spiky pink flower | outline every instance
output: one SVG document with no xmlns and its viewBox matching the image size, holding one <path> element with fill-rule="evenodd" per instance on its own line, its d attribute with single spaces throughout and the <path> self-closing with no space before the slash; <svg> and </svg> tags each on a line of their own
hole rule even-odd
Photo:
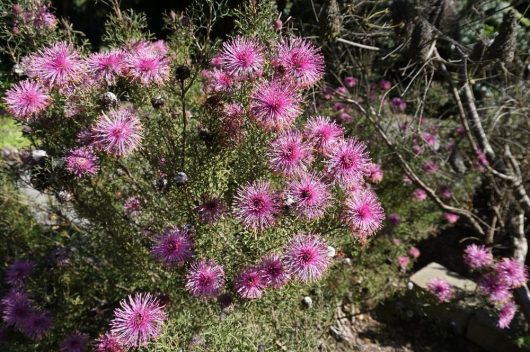
<svg viewBox="0 0 530 352">
<path fill-rule="evenodd" d="M 459 215 L 454 213 L 446 212 L 445 214 L 444 212 L 444 217 L 447 222 L 451 224 L 455 224 L 459 220 L 460 216 Z"/>
<path fill-rule="evenodd" d="M 276 53 L 272 60 L 273 66 L 278 74 L 285 79 L 291 81 L 301 88 L 307 88 L 315 84 L 322 78 L 324 71 L 324 58 L 319 49 L 308 41 L 302 38 L 290 38 L 279 45 Z"/>
<path fill-rule="evenodd" d="M 163 84 L 169 79 L 170 71 L 170 66 L 169 61 L 166 56 L 166 50 L 164 45 L 161 46 L 153 45 L 154 43 L 140 42 L 125 56 L 125 64 L 127 68 L 127 73 L 133 82 L 138 82 L 143 85 L 158 84 Z"/>
<path fill-rule="evenodd" d="M 283 286 L 287 283 L 289 279 L 289 275 L 280 256 L 274 253 L 272 253 L 262 258 L 259 268 L 262 272 L 263 279 L 268 287 L 278 288 Z"/>
<path fill-rule="evenodd" d="M 25 80 L 18 83 L 7 91 L 4 98 L 5 103 L 9 112 L 16 118 L 24 121 L 28 121 L 36 117 L 36 115 L 44 111 L 51 104 L 51 99 L 46 89 L 42 88 L 39 84 L 29 80 Z"/>
<path fill-rule="evenodd" d="M 366 145 L 356 139 L 347 139 L 336 144 L 331 151 L 326 167 L 327 172 L 341 185 L 346 186 L 358 180 L 366 168 L 370 161 L 368 153 L 366 150 Z"/>
<path fill-rule="evenodd" d="M 510 289 L 502 279 L 494 272 L 490 272 L 483 275 L 479 281 L 478 285 L 483 292 L 488 296 L 488 298 L 492 303 L 505 302 L 511 297 Z"/>
<path fill-rule="evenodd" d="M 52 324 L 52 320 L 49 313 L 44 311 L 39 311 L 33 310 L 29 316 L 24 323 L 20 328 L 22 333 L 28 337 L 36 341 L 41 339 L 48 333 L 50 329 Z"/>
<path fill-rule="evenodd" d="M 357 86 L 358 82 L 358 79 L 354 77 L 350 76 L 348 76 L 343 79 L 343 81 L 344 85 L 351 88 Z"/>
<path fill-rule="evenodd" d="M 407 256 L 399 256 L 398 259 L 398 264 L 400 268 L 402 271 L 406 271 L 407 268 L 410 263 L 410 258 Z"/>
<path fill-rule="evenodd" d="M 64 339 L 61 345 L 60 350 L 62 352 L 81 352 L 85 351 L 87 346 L 88 340 L 88 335 L 83 333 L 76 332 L 71 334 Z"/>
<path fill-rule="evenodd" d="M 498 318 L 497 325 L 500 329 L 504 329 L 508 327 L 511 323 L 517 311 L 517 307 L 514 302 L 510 300 L 506 303 L 504 305 L 499 312 L 499 316 Z"/>
<path fill-rule="evenodd" d="M 351 192 L 345 202 L 344 217 L 345 221 L 349 224 L 354 231 L 369 236 L 373 234 L 381 228 L 384 217 L 384 211 L 376 195 L 373 191 L 367 189 L 365 190 L 360 190 L 355 192 Z"/>
<path fill-rule="evenodd" d="M 304 142 L 300 132 L 291 130 L 277 137 L 271 144 L 268 152 L 269 164 L 272 170 L 276 172 L 287 176 L 291 176 L 295 174 L 299 174 L 305 171 L 312 161 L 311 146 Z"/>
<path fill-rule="evenodd" d="M 193 251 L 194 245 L 188 230 L 177 228 L 169 228 L 164 231 L 164 233 L 158 237 L 152 247 L 151 252 L 155 259 L 164 264 L 170 266 L 180 266 L 191 257 Z"/>
<path fill-rule="evenodd" d="M 6 282 L 13 286 L 21 286 L 30 274 L 33 269 L 35 265 L 33 261 L 25 259 L 20 259 L 14 261 L 6 270 Z"/>
<path fill-rule="evenodd" d="M 468 245 L 464 251 L 463 259 L 467 266 L 468 266 L 472 269 L 480 269 L 488 267 L 493 264 L 493 256 L 491 250 L 484 246 L 480 246 L 475 244 L 470 244 L 472 245 Z"/>
<path fill-rule="evenodd" d="M 408 252 L 411 257 L 413 258 L 417 258 L 419 257 L 421 253 L 419 249 L 413 246 L 413 247 L 410 248 Z"/>
<path fill-rule="evenodd" d="M 427 199 L 427 193 L 421 188 L 416 188 L 413 193 L 413 197 L 418 201 L 423 201 Z"/>
<path fill-rule="evenodd" d="M 137 217 L 141 212 L 142 207 L 142 203 L 141 198 L 140 198 L 136 196 L 132 196 L 132 197 L 127 198 L 123 205 L 124 209 L 125 215 L 131 218 Z"/>
<path fill-rule="evenodd" d="M 231 75 L 241 79 L 245 77 L 254 77 L 260 75 L 264 65 L 263 48 L 261 44 L 254 38 L 237 36 L 228 41 L 224 42 L 223 47 L 217 57 L 219 59 L 223 69 Z"/>
<path fill-rule="evenodd" d="M 235 215 L 242 223 L 245 227 L 258 230 L 262 230 L 273 225 L 280 210 L 278 197 L 273 191 L 269 182 L 263 181 L 258 181 L 251 184 L 249 184 L 239 189 L 236 196 L 234 205 L 235 211 Z"/>
<path fill-rule="evenodd" d="M 434 278 L 427 286 L 428 290 L 436 297 L 438 301 L 442 303 L 444 302 L 448 302 L 452 299 L 453 295 L 453 289 L 451 285 L 446 281 L 442 279 L 438 278 Z"/>
<path fill-rule="evenodd" d="M 40 29 L 46 29 L 50 30 L 55 28 L 57 24 L 57 19 L 53 14 L 49 12 L 47 7 L 46 6 L 42 6 L 35 14 L 35 15 L 32 22 L 33 26 Z"/>
<path fill-rule="evenodd" d="M 188 292 L 194 296 L 199 297 L 211 298 L 217 296 L 224 287 L 224 282 L 225 274 L 222 266 L 212 261 L 201 260 L 192 264 L 188 270 L 186 276 L 186 284 L 185 286 Z"/>
<path fill-rule="evenodd" d="M 97 174 L 99 167 L 99 159 L 92 149 L 85 147 L 82 147 L 71 150 L 65 158 L 66 164 L 66 169 L 76 177 L 79 178 L 87 175 L 91 176 Z"/>
<path fill-rule="evenodd" d="M 269 131 L 276 130 L 276 131 L 285 129 L 290 126 L 301 113 L 300 104 L 300 99 L 295 91 L 287 84 L 275 80 L 270 82 L 263 82 L 256 87 L 251 95 L 250 100 L 251 116 L 260 126 Z"/>
<path fill-rule="evenodd" d="M 199 215 L 200 220 L 205 223 L 210 224 L 215 222 L 222 218 L 226 210 L 225 204 L 222 199 L 215 197 L 203 197 L 203 202 L 197 207 L 197 211 Z"/>
<path fill-rule="evenodd" d="M 166 315 L 164 307 L 156 297 L 149 293 L 136 293 L 138 294 L 128 296 L 128 300 L 125 299 L 120 302 L 120 307 L 114 311 L 114 317 L 111 323 L 111 333 L 123 344 L 128 347 L 138 347 L 145 346 L 149 341 L 157 338 L 166 319 Z"/>
<path fill-rule="evenodd" d="M 96 352 L 126 352 L 126 348 L 121 344 L 120 340 L 111 333 L 107 332 L 99 337 L 96 341 Z"/>
<path fill-rule="evenodd" d="M 137 115 L 132 108 L 126 107 L 121 107 L 117 109 L 112 109 L 106 113 L 101 114 L 97 123 L 93 129 L 95 143 L 107 153 L 120 157 L 128 155 L 138 148 L 142 138 L 142 127 Z"/>
<path fill-rule="evenodd" d="M 328 255 L 328 247 L 324 240 L 317 235 L 309 234 L 300 234 L 292 238 L 285 250 L 283 256 L 283 261 L 289 273 L 302 281 L 312 281 L 320 278 L 326 270 L 330 263 L 330 259 Z"/>
<path fill-rule="evenodd" d="M 380 165 L 373 163 L 369 163 L 365 171 L 365 173 L 369 179 L 372 183 L 376 184 L 380 183 L 383 179 L 383 172 Z"/>
<path fill-rule="evenodd" d="M 251 267 L 245 269 L 239 274 L 234 283 L 236 292 L 240 295 L 241 298 L 248 299 L 256 299 L 261 297 L 265 288 L 266 284 L 262 272 L 257 268 Z"/>
<path fill-rule="evenodd" d="M 68 84 L 80 81 L 86 73 L 86 67 L 79 54 L 70 43 L 63 42 L 58 42 L 48 48 L 46 48 L 26 58 L 23 62 L 24 70 L 30 78 L 36 78 L 43 82 L 46 86 L 61 88 L 65 88 Z"/>
<path fill-rule="evenodd" d="M 525 284 L 528 280 L 528 272 L 526 266 L 522 263 L 514 259 L 504 258 L 496 264 L 495 269 L 497 276 L 503 283 L 511 288 L 516 288 Z"/>
<path fill-rule="evenodd" d="M 95 80 L 104 82 L 109 85 L 115 84 L 116 78 L 124 74 L 125 70 L 125 54 L 123 51 L 115 49 L 107 52 L 95 53 L 91 54 L 87 59 L 87 65 L 89 72 L 93 75 Z"/>
<path fill-rule="evenodd" d="M 318 151 L 324 154 L 330 152 L 333 147 L 344 135 L 344 129 L 331 120 L 327 117 L 317 116 L 309 119 L 306 123 L 304 131 L 305 137 L 314 144 Z"/>
<path fill-rule="evenodd" d="M 329 206 L 330 204 L 331 194 L 328 186 L 317 177 L 317 176 L 309 174 L 304 174 L 296 179 L 289 182 L 285 191 L 285 195 L 297 217 L 301 217 L 309 219 L 315 219 L 321 217 Z"/>
</svg>

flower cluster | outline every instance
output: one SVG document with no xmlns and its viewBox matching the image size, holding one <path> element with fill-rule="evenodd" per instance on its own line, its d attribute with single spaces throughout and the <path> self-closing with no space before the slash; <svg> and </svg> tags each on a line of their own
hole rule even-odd
<svg viewBox="0 0 530 352">
<path fill-rule="evenodd" d="M 24 288 L 24 284 L 34 267 L 34 262 L 23 259 L 14 261 L 7 269 L 6 274 L 6 280 L 8 284 L 12 286 L 11 290 L 4 296 L 0 302 L 0 306 L 2 310 L 2 318 L 6 324 L 13 327 L 28 337 L 36 341 L 42 339 L 50 330 L 52 321 L 49 312 L 40 309 L 36 307 L 28 295 Z"/>
<path fill-rule="evenodd" d="M 508 327 L 516 312 L 516 307 L 513 301 L 513 297 L 512 290 L 524 285 L 528 280 L 528 272 L 526 266 L 522 263 L 514 259 L 506 258 L 499 260 L 494 260 L 491 249 L 481 245 L 471 244 L 465 248 L 463 256 L 464 261 L 469 268 L 480 273 L 480 278 L 478 281 L 478 286 L 489 302 L 499 309 L 499 316 L 498 325 L 501 329 Z"/>
</svg>

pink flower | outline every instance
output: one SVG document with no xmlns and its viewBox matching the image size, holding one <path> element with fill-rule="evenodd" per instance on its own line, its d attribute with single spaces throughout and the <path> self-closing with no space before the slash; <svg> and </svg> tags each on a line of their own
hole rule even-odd
<svg viewBox="0 0 530 352">
<path fill-rule="evenodd" d="M 256 299 L 261 297 L 265 288 L 266 283 L 260 269 L 251 267 L 243 270 L 235 280 L 235 288 L 240 297 L 246 299 Z"/>
<path fill-rule="evenodd" d="M 337 121 L 343 125 L 346 124 L 353 122 L 353 117 L 349 114 L 348 113 L 343 111 L 344 112 L 340 112 L 338 116 Z"/>
<path fill-rule="evenodd" d="M 96 352 L 126 352 L 126 348 L 122 345 L 118 338 L 117 338 L 111 333 L 107 332 L 101 336 L 96 340 Z"/>
<path fill-rule="evenodd" d="M 448 223 L 449 222 L 450 224 L 454 224 L 459 221 L 460 216 L 457 214 L 452 213 L 448 212 L 446 212 L 445 214 L 444 212 L 444 217 Z"/>
<path fill-rule="evenodd" d="M 121 107 L 101 114 L 97 123 L 93 129 L 95 141 L 99 147 L 108 153 L 120 157 L 127 156 L 139 147 L 142 137 L 142 127 L 140 121 L 132 108 L 126 107 Z"/>
<path fill-rule="evenodd" d="M 305 174 L 294 180 L 289 182 L 286 189 L 285 194 L 287 199 L 291 204 L 294 213 L 299 217 L 310 219 L 316 219 L 322 217 L 330 204 L 331 194 L 328 186 L 320 180 L 315 175 Z"/>
<path fill-rule="evenodd" d="M 20 259 L 13 262 L 6 270 L 6 282 L 13 286 L 21 286 L 25 281 L 28 277 L 32 271 L 35 265 L 33 261 L 25 259 Z"/>
<path fill-rule="evenodd" d="M 351 88 L 357 86 L 358 82 L 358 79 L 354 77 L 350 76 L 348 76 L 344 78 L 343 82 L 346 87 L 350 87 Z"/>
<path fill-rule="evenodd" d="M 123 205 L 124 209 L 125 215 L 130 218 L 133 218 L 139 216 L 141 212 L 142 207 L 142 203 L 140 198 L 136 196 L 133 196 L 128 198 L 127 199 Z"/>
<path fill-rule="evenodd" d="M 99 169 L 99 159 L 94 152 L 89 148 L 85 147 L 82 147 L 71 150 L 65 158 L 66 164 L 66 169 L 76 177 L 79 178 L 89 175 L 89 176 L 96 175 Z"/>
<path fill-rule="evenodd" d="M 285 250 L 283 256 L 283 261 L 289 273 L 302 281 L 312 281 L 320 278 L 329 266 L 330 262 L 327 245 L 319 236 L 311 234 L 300 234 L 292 238 Z"/>
<path fill-rule="evenodd" d="M 141 42 L 136 45 L 125 57 L 125 64 L 127 68 L 127 73 L 133 82 L 138 82 L 143 85 L 157 84 L 159 85 L 164 83 L 169 79 L 170 69 L 169 61 L 166 56 L 167 52 L 167 48 L 163 42 L 160 41 L 155 43 Z"/>
<path fill-rule="evenodd" d="M 23 65 L 27 74 L 30 78 L 36 78 L 43 82 L 45 85 L 60 88 L 65 88 L 68 84 L 80 81 L 86 73 L 86 68 L 78 53 L 71 44 L 64 42 L 58 42 L 52 46 L 44 49 L 24 59 Z"/>
<path fill-rule="evenodd" d="M 221 51 L 217 56 L 224 71 L 231 75 L 242 79 L 246 77 L 252 77 L 259 76 L 262 71 L 264 63 L 263 48 L 261 44 L 256 39 L 252 38 L 238 36 L 224 43 Z"/>
<path fill-rule="evenodd" d="M 85 351 L 87 346 L 88 340 L 88 335 L 83 333 L 76 332 L 76 333 L 71 334 L 64 339 L 61 345 L 60 350 L 62 352 L 81 352 Z"/>
<path fill-rule="evenodd" d="M 488 298 L 492 303 L 505 302 L 511 297 L 510 289 L 500 277 L 494 272 L 490 272 L 483 275 L 481 279 L 479 280 L 478 285 L 483 292 L 488 296 Z"/>
<path fill-rule="evenodd" d="M 336 89 L 336 92 L 338 95 L 345 96 L 349 93 L 347 88 L 341 86 Z"/>
<path fill-rule="evenodd" d="M 193 263 L 186 273 L 186 290 L 192 294 L 193 296 L 210 298 L 218 295 L 224 286 L 224 278 L 225 276 L 223 267 L 212 261 L 199 260 L 201 261 Z"/>
<path fill-rule="evenodd" d="M 134 296 L 129 296 L 128 300 L 122 300 L 119 307 L 114 312 L 114 317 L 111 323 L 111 333 L 123 344 L 130 348 L 144 346 L 151 340 L 155 339 L 159 334 L 166 317 L 164 307 L 159 300 L 149 293 L 139 293 Z"/>
<path fill-rule="evenodd" d="M 410 185 L 414 182 L 406 175 L 403 175 L 403 184 L 406 185 Z"/>
<path fill-rule="evenodd" d="M 391 89 L 391 82 L 387 80 L 381 80 L 379 83 L 379 88 L 382 90 L 386 91 L 390 89 Z"/>
<path fill-rule="evenodd" d="M 301 88 L 307 88 L 314 85 L 322 78 L 324 71 L 324 58 L 319 49 L 314 46 L 309 42 L 302 38 L 290 38 L 278 46 L 276 54 L 272 59 L 272 63 L 278 75 L 294 83 Z"/>
<path fill-rule="evenodd" d="M 306 123 L 304 131 L 305 137 L 314 144 L 318 151 L 322 153 L 326 153 L 330 152 L 333 146 L 344 136 L 344 129 L 332 121 L 328 117 L 318 116 L 309 119 Z"/>
<path fill-rule="evenodd" d="M 425 131 L 422 135 L 422 138 L 427 145 L 431 148 L 433 149 L 437 149 L 439 144 L 437 136 L 433 134 L 426 132 Z"/>
<path fill-rule="evenodd" d="M 434 278 L 427 286 L 428 290 L 436 297 L 438 301 L 442 303 L 444 302 L 448 302 L 452 299 L 453 295 L 453 289 L 451 285 L 444 280 L 439 278 Z"/>
<path fill-rule="evenodd" d="M 418 258 L 420 255 L 420 251 L 419 249 L 415 247 L 411 247 L 408 252 L 411 257 L 414 258 Z"/>
<path fill-rule="evenodd" d="M 285 285 L 289 279 L 289 275 L 279 255 L 272 253 L 264 257 L 263 257 L 259 266 L 264 281 L 268 287 L 278 288 Z"/>
<path fill-rule="evenodd" d="M 373 163 L 369 163 L 365 171 L 365 173 L 368 177 L 371 182 L 375 184 L 376 184 L 380 183 L 383 179 L 383 172 L 380 166 L 380 165 Z"/>
<path fill-rule="evenodd" d="M 57 19 L 53 14 L 49 12 L 46 6 L 43 6 L 36 14 L 35 12 L 35 16 L 33 19 L 33 26 L 40 29 L 48 29 L 50 30 L 55 28 L 57 24 Z"/>
<path fill-rule="evenodd" d="M 510 300 L 506 303 L 504 305 L 499 312 L 499 317 L 497 322 L 497 326 L 501 329 L 505 329 L 505 328 L 509 327 L 510 324 L 515 316 L 515 314 L 517 310 L 517 308 L 514 302 Z"/>
<path fill-rule="evenodd" d="M 263 181 L 258 181 L 251 184 L 247 185 L 239 189 L 236 196 L 234 205 L 236 218 L 247 228 L 258 230 L 262 230 L 273 225 L 280 210 L 279 205 L 278 197 L 272 190 L 270 183 Z"/>
<path fill-rule="evenodd" d="M 164 233 L 158 237 L 152 247 L 151 252 L 155 259 L 164 264 L 170 266 L 180 266 L 191 257 L 193 250 L 194 244 L 191 238 L 190 233 L 188 230 L 177 228 L 169 228 L 164 231 Z"/>
<path fill-rule="evenodd" d="M 410 262 L 410 260 L 408 256 L 399 256 L 398 259 L 398 264 L 400 268 L 402 271 L 406 271 L 407 268 Z"/>
<path fill-rule="evenodd" d="M 227 73 L 223 71 L 218 69 L 214 69 L 213 71 L 203 71 L 203 76 L 205 79 L 206 83 L 204 88 L 205 92 L 227 92 L 231 91 L 234 87 L 234 82 L 232 77 Z"/>
<path fill-rule="evenodd" d="M 292 88 L 284 83 L 277 81 L 260 83 L 251 95 L 250 100 L 251 114 L 253 119 L 261 126 L 265 129 L 270 131 L 275 130 L 282 130 L 292 125 L 297 116 L 301 114 L 300 103 L 300 99 Z"/>
<path fill-rule="evenodd" d="M 423 189 L 419 188 L 417 188 L 413 193 L 414 198 L 418 201 L 423 201 L 427 199 L 427 194 Z"/>
<path fill-rule="evenodd" d="M 89 56 L 87 60 L 88 71 L 93 75 L 95 80 L 102 81 L 109 85 L 115 84 L 116 78 L 124 74 L 125 70 L 125 53 L 120 50 L 111 50 L 111 51 L 99 53 L 94 53 Z"/>
<path fill-rule="evenodd" d="M 336 144 L 331 151 L 326 167 L 327 172 L 341 185 L 346 186 L 359 179 L 370 161 L 368 153 L 366 150 L 366 145 L 356 139 L 347 139 Z"/>
<path fill-rule="evenodd" d="M 497 276 L 503 283 L 511 288 L 516 288 L 521 286 L 525 284 L 528 280 L 528 274 L 526 266 L 515 259 L 504 258 L 496 264 L 495 269 Z"/>
<path fill-rule="evenodd" d="M 488 267 L 493 264 L 493 256 L 490 249 L 489 249 L 484 246 L 480 246 L 473 244 L 468 245 L 464 251 L 463 259 L 467 266 L 468 266 L 472 269 L 480 269 Z"/>
<path fill-rule="evenodd" d="M 8 110 L 15 118 L 25 121 L 29 121 L 37 115 L 45 110 L 51 104 L 51 99 L 46 90 L 36 83 L 29 80 L 25 80 L 18 83 L 7 91 L 4 100 Z"/>
<path fill-rule="evenodd" d="M 359 232 L 365 236 L 372 235 L 382 227 L 382 222 L 384 218 L 384 211 L 375 193 L 368 189 L 366 190 L 361 190 L 351 193 L 345 202 L 344 219 L 351 227 L 354 231 Z"/>
<path fill-rule="evenodd" d="M 271 169 L 274 171 L 287 176 L 291 176 L 305 171 L 312 161 L 311 146 L 303 142 L 300 132 L 292 130 L 281 135 L 271 143 L 268 154 L 269 162 Z"/>
</svg>

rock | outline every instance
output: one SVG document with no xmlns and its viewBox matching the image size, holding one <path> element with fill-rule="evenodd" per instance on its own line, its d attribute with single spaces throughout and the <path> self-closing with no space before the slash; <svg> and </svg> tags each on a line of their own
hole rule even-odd
<svg viewBox="0 0 530 352">
<path fill-rule="evenodd" d="M 302 300 L 302 304 L 307 308 L 311 308 L 313 304 L 312 298 L 308 296 L 305 296 Z"/>
</svg>

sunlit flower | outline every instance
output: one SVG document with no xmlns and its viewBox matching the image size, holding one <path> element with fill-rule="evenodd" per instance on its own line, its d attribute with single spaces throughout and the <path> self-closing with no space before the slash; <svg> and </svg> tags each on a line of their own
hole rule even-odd
<svg viewBox="0 0 530 352">
<path fill-rule="evenodd" d="M 117 338 L 111 333 L 107 332 L 101 336 L 97 339 L 95 344 L 96 352 L 126 352 L 126 348 L 122 345 L 118 338 Z"/>
<path fill-rule="evenodd" d="M 279 288 L 286 284 L 289 279 L 289 275 L 280 256 L 274 253 L 272 253 L 264 257 L 263 257 L 259 266 L 262 272 L 263 279 L 268 287 Z"/>
<path fill-rule="evenodd" d="M 290 131 L 281 135 L 271 143 L 268 154 L 269 162 L 272 169 L 277 172 L 288 176 L 305 171 L 312 161 L 311 146 L 304 142 L 301 134 L 297 131 Z"/>
<path fill-rule="evenodd" d="M 304 131 L 306 138 L 314 144 L 318 151 L 322 153 L 329 153 L 334 145 L 344 136 L 344 129 L 328 118 L 321 116 L 317 116 L 309 119 L 306 123 Z"/>
<path fill-rule="evenodd" d="M 240 188 L 236 195 L 234 207 L 236 216 L 243 225 L 248 228 L 260 230 L 267 228 L 273 225 L 280 210 L 278 197 L 273 191 L 270 183 L 263 181 L 258 181 Z"/>
<path fill-rule="evenodd" d="M 66 169 L 75 176 L 79 178 L 88 175 L 94 175 L 98 173 L 99 167 L 99 159 L 95 153 L 90 148 L 82 147 L 71 150 L 65 158 L 66 162 Z"/>
<path fill-rule="evenodd" d="M 341 185 L 346 186 L 359 179 L 370 161 L 365 144 L 355 139 L 347 139 L 336 144 L 331 151 L 326 167 L 327 172 Z"/>
<path fill-rule="evenodd" d="M 351 226 L 354 231 L 359 232 L 365 235 L 371 235 L 377 231 L 382 227 L 382 222 L 384 218 L 384 211 L 375 193 L 370 190 L 360 190 L 355 192 L 351 192 L 345 202 L 344 217 L 345 221 Z"/>
<path fill-rule="evenodd" d="M 436 297 L 439 302 L 448 302 L 452 299 L 453 295 L 453 289 L 451 285 L 446 281 L 442 279 L 438 278 L 434 278 L 427 286 L 428 290 Z"/>
<path fill-rule="evenodd" d="M 282 130 L 292 125 L 297 116 L 301 114 L 300 103 L 300 99 L 292 88 L 287 84 L 276 81 L 260 83 L 254 90 L 250 98 L 251 116 L 260 126 L 267 130 Z"/>
<path fill-rule="evenodd" d="M 217 57 L 220 62 L 223 69 L 233 76 L 241 78 L 246 77 L 252 77 L 258 75 L 260 75 L 264 64 L 263 49 L 260 43 L 253 38 L 238 36 L 224 43 L 222 49 Z"/>
<path fill-rule="evenodd" d="M 493 256 L 491 250 L 484 246 L 480 246 L 475 244 L 470 244 L 472 245 L 468 245 L 464 251 L 464 263 L 472 269 L 480 269 L 488 267 L 493 264 Z"/>
<path fill-rule="evenodd" d="M 413 197 L 418 201 L 423 201 L 427 199 L 427 193 L 421 188 L 416 188 L 413 193 Z"/>
<path fill-rule="evenodd" d="M 383 172 L 380 165 L 373 163 L 369 163 L 365 171 L 365 173 L 368 178 L 372 183 L 376 184 L 380 183 L 383 179 Z"/>
<path fill-rule="evenodd" d="M 158 337 L 166 317 L 164 306 L 160 303 L 158 299 L 149 293 L 138 293 L 133 296 L 129 296 L 127 300 L 122 300 L 119 307 L 114 312 L 114 317 L 111 323 L 111 333 L 122 342 L 125 346 L 134 348 L 135 347 L 145 346 L 149 341 Z"/>
<path fill-rule="evenodd" d="M 496 264 L 495 269 L 498 278 L 505 284 L 511 288 L 515 288 L 524 285 L 528 280 L 528 274 L 526 266 L 522 263 L 514 259 L 504 258 Z"/>
<path fill-rule="evenodd" d="M 169 79 L 170 69 L 169 61 L 166 56 L 167 52 L 166 44 L 156 45 L 153 43 L 139 42 L 125 57 L 125 64 L 127 68 L 127 73 L 133 82 L 138 82 L 143 85 L 156 84 L 163 84 Z"/>
<path fill-rule="evenodd" d="M 517 307 L 514 302 L 510 300 L 506 303 L 504 305 L 499 312 L 499 318 L 498 316 L 497 326 L 502 329 L 508 328 L 514 318 L 517 310 Z"/>
<path fill-rule="evenodd" d="M 315 219 L 320 217 L 323 215 L 330 204 L 331 194 L 328 186 L 317 177 L 314 175 L 308 174 L 304 174 L 296 179 L 289 182 L 285 191 L 285 196 L 292 203 L 291 206 L 294 213 L 299 217 L 310 219 Z"/>
<path fill-rule="evenodd" d="M 401 270 L 404 271 L 405 271 L 410 263 L 410 258 L 407 256 L 399 256 L 398 259 L 398 264 Z"/>
<path fill-rule="evenodd" d="M 235 291 L 239 294 L 241 298 L 248 299 L 256 299 L 261 297 L 265 288 L 266 283 L 262 274 L 261 270 L 259 268 L 249 267 L 251 268 L 244 269 L 238 276 L 235 281 Z"/>
<path fill-rule="evenodd" d="M 117 77 L 124 74 L 125 70 L 125 53 L 120 50 L 110 50 L 112 51 L 91 54 L 87 59 L 87 64 L 89 72 L 94 75 L 94 79 L 105 82 L 109 85 L 115 84 Z"/>
<path fill-rule="evenodd" d="M 460 216 L 459 215 L 454 213 L 446 212 L 445 214 L 444 212 L 444 217 L 447 222 L 451 224 L 455 224 L 459 220 Z"/>
<path fill-rule="evenodd" d="M 408 252 L 411 257 L 414 258 L 418 258 L 420 255 L 421 254 L 419 249 L 415 247 L 411 247 Z"/>
<path fill-rule="evenodd" d="M 319 236 L 311 234 L 300 234 L 291 239 L 284 252 L 283 257 L 283 261 L 290 274 L 303 281 L 312 281 L 320 278 L 326 270 L 330 263 L 330 259 L 328 255 L 328 246 Z"/>
<path fill-rule="evenodd" d="M 224 286 L 224 276 L 225 278 L 223 267 L 212 261 L 201 260 L 191 265 L 186 274 L 186 288 L 193 296 L 210 298 L 218 295 Z"/>
<path fill-rule="evenodd" d="M 24 121 L 28 121 L 35 117 L 46 109 L 51 104 L 51 99 L 46 89 L 43 88 L 38 84 L 29 80 L 25 80 L 18 83 L 7 91 L 4 98 L 5 103 L 9 112 L 16 118 Z"/>
<path fill-rule="evenodd" d="M 125 107 L 121 107 L 101 114 L 97 123 L 93 129 L 94 136 L 96 144 L 106 152 L 119 157 L 126 156 L 138 148 L 142 138 L 142 127 L 140 121 L 132 108 Z"/>
<path fill-rule="evenodd" d="M 479 280 L 478 285 L 481 289 L 488 297 L 488 298 L 492 303 L 505 302 L 511 297 L 510 287 L 505 283 L 503 279 L 499 277 L 495 272 L 491 272 L 483 275 L 481 279 Z"/>
</svg>

